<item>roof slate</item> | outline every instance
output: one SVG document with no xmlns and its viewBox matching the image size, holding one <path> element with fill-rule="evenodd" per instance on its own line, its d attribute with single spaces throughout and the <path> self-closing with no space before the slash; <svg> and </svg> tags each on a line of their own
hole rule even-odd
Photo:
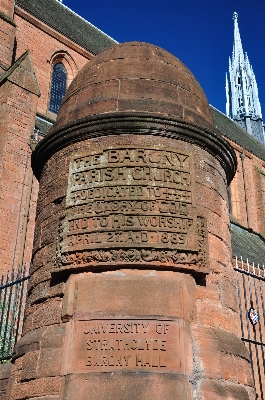
<svg viewBox="0 0 265 400">
<path fill-rule="evenodd" d="M 242 257 L 246 262 L 247 258 L 250 263 L 258 264 L 261 266 L 265 265 L 265 240 L 255 233 L 251 233 L 247 230 L 240 227 L 232 223 L 231 224 L 231 231 L 232 247 L 232 251 L 233 257 Z"/>
<path fill-rule="evenodd" d="M 44 136 L 46 135 L 53 124 L 53 123 L 37 115 L 36 117 L 35 126 L 35 130 L 36 128 L 39 132 L 39 135 Z"/>
<path fill-rule="evenodd" d="M 216 127 L 220 130 L 223 135 L 234 142 L 263 160 L 265 160 L 265 146 L 241 128 L 232 120 L 222 113 L 216 109 L 214 107 L 210 106 L 214 121 Z"/>
<path fill-rule="evenodd" d="M 59 2 L 58 0 L 16 0 L 15 4 L 46 24 L 92 53 L 97 54 L 118 42 L 111 38 L 103 32 Z"/>
</svg>

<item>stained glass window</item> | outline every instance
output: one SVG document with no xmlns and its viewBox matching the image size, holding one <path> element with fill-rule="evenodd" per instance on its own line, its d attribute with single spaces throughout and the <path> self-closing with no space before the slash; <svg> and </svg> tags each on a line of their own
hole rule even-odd
<svg viewBox="0 0 265 400">
<path fill-rule="evenodd" d="M 65 68 L 62 63 L 58 63 L 54 65 L 52 75 L 52 81 L 51 88 L 50 101 L 49 110 L 52 112 L 57 114 L 66 90 L 67 74 Z"/>
</svg>

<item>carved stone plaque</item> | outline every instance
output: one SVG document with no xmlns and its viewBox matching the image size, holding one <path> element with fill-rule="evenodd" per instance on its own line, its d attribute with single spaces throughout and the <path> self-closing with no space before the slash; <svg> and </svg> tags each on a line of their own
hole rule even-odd
<svg viewBox="0 0 265 400">
<path fill-rule="evenodd" d="M 190 336 L 188 324 L 183 320 L 174 321 L 170 320 L 148 319 L 93 319 L 85 321 L 75 321 L 73 345 L 71 351 L 67 350 L 69 355 L 68 364 L 68 373 L 97 372 L 126 371 L 125 370 L 137 371 L 160 372 L 180 372 L 184 373 L 187 367 L 189 352 L 191 351 L 189 338 Z"/>
<path fill-rule="evenodd" d="M 73 155 L 70 163 L 67 196 L 66 200 L 67 216 L 60 226 L 57 256 L 59 269 L 86 265 L 137 264 L 145 264 L 166 265 L 172 267 L 196 269 L 201 272 L 207 272 L 206 257 L 206 229 L 204 219 L 196 214 L 193 204 L 193 164 L 191 155 L 177 150 L 161 148 L 138 148 L 129 146 L 125 148 L 104 149 Z"/>
</svg>

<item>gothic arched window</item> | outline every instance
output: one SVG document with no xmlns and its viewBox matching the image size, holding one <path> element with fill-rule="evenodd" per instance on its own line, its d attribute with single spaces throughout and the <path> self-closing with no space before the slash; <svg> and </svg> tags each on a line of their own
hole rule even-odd
<svg viewBox="0 0 265 400">
<path fill-rule="evenodd" d="M 57 114 L 62 101 L 62 99 L 66 91 L 67 79 L 67 73 L 65 68 L 63 64 L 61 63 L 56 63 L 53 68 L 52 77 L 51 89 L 50 96 L 50 101 L 49 110 L 52 112 Z"/>
</svg>

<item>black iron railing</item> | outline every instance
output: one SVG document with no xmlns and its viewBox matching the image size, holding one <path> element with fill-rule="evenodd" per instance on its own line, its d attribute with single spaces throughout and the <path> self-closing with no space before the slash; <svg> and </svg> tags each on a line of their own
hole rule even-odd
<svg viewBox="0 0 265 400">
<path fill-rule="evenodd" d="M 254 378 L 256 391 L 256 399 L 263 400 L 265 392 L 265 360 L 264 356 L 265 352 L 265 306 L 264 308 L 265 275 L 264 266 L 261 268 L 241 259 L 236 259 L 236 264 L 235 269 L 237 276 L 237 285 L 240 313 L 240 318 L 242 339 L 248 347 L 252 366 L 252 370 Z"/>
<path fill-rule="evenodd" d="M 13 268 L 5 277 L 3 274 L 0 284 L 0 362 L 11 358 L 13 353 L 14 347 L 22 330 L 24 314 L 24 309 L 26 300 L 28 279 L 29 279 L 29 269 L 25 266 L 16 268 Z"/>
</svg>

